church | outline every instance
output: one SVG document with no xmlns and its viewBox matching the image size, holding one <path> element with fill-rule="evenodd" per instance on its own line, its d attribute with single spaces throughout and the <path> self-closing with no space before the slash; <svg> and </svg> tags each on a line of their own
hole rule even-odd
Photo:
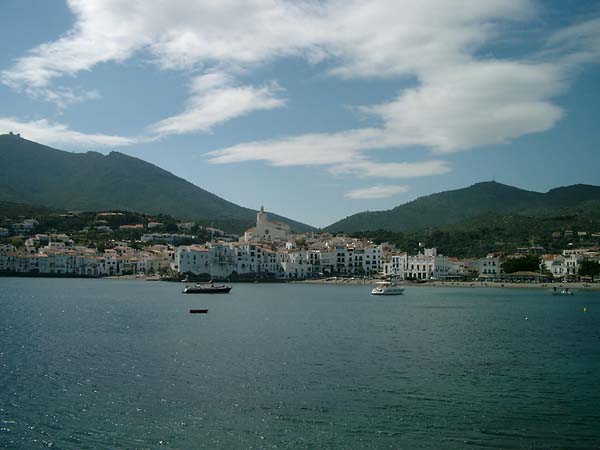
<svg viewBox="0 0 600 450">
<path fill-rule="evenodd" d="M 288 225 L 280 222 L 270 221 L 267 214 L 262 205 L 260 211 L 257 212 L 256 221 L 256 227 L 246 230 L 242 239 L 245 242 L 257 241 L 264 242 L 287 241 L 291 234 L 291 230 Z"/>
</svg>

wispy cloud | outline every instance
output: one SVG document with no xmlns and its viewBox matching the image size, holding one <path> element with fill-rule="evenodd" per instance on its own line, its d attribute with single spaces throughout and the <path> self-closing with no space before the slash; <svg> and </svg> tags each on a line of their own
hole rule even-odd
<svg viewBox="0 0 600 450">
<path fill-rule="evenodd" d="M 595 18 L 573 24 L 554 33 L 549 39 L 542 55 L 552 61 L 558 61 L 564 66 L 575 68 L 583 64 L 600 63 L 600 18 Z"/>
<path fill-rule="evenodd" d="M 307 166 L 336 164 L 342 162 L 349 163 L 360 157 L 360 152 L 365 148 L 370 148 L 374 145 L 383 144 L 380 129 L 366 129 L 352 130 L 347 132 L 307 134 L 299 136 L 272 140 L 243 143 L 225 149 L 213 151 L 208 153 L 211 162 L 220 164 L 262 160 L 277 166 L 293 166 L 302 165 Z"/>
<path fill-rule="evenodd" d="M 399 193 L 403 193 L 408 191 L 410 187 L 403 185 L 377 185 L 368 188 L 360 189 L 353 190 L 345 194 L 346 199 L 347 198 L 359 200 L 368 199 L 376 199 L 387 198 Z"/>
<path fill-rule="evenodd" d="M 395 162 L 386 163 L 369 161 L 342 162 L 330 167 L 330 172 L 337 175 L 354 175 L 361 178 L 372 177 L 392 179 L 406 179 L 423 177 L 428 176 L 439 175 L 450 172 L 451 168 L 447 161 L 439 160 L 428 160 L 416 162 L 403 162 L 399 163 Z"/>
<path fill-rule="evenodd" d="M 481 50 L 510 31 L 512 23 L 534 19 L 539 14 L 534 0 L 467 0 L 452 2 L 446 0 L 380 1 L 341 0 L 292 2 L 273 0 L 215 2 L 208 0 L 159 0 L 151 3 L 122 0 L 68 0 L 76 21 L 72 29 L 55 41 L 37 46 L 0 74 L 1 83 L 63 107 L 99 95 L 71 86 L 76 75 L 106 61 L 122 62 L 137 54 L 150 59 L 161 70 L 183 70 L 190 75 L 190 93 L 181 113 L 149 125 L 146 131 L 150 138 L 174 134 L 208 132 L 224 122 L 256 111 L 280 108 L 287 104 L 276 81 L 249 86 L 238 80 L 256 68 L 290 56 L 304 58 L 310 65 L 320 61 L 327 74 L 341 79 L 406 78 L 414 79 L 414 86 L 393 95 L 385 102 L 359 108 L 379 120 L 381 126 L 326 133 L 310 133 L 270 140 L 243 143 L 210 152 L 211 162 L 224 164 L 260 159 L 276 166 L 312 165 L 325 167 L 333 173 L 388 178 L 405 178 L 445 173 L 450 170 L 449 163 L 430 157 L 503 143 L 552 128 L 565 114 L 554 100 L 570 86 L 576 68 L 600 60 L 600 19 L 594 18 L 556 31 L 536 52 L 517 58 L 481 57 Z M 76 133 L 64 125 L 37 122 L 37 129 L 57 139 L 62 130 L 64 140 L 95 136 L 127 143 L 135 138 Z M 403 151 L 408 148 L 424 151 L 423 161 L 404 163 Z M 380 163 L 374 152 L 390 152 L 398 162 Z"/>
<path fill-rule="evenodd" d="M 187 102 L 184 112 L 180 114 L 164 119 L 150 126 L 149 131 L 153 134 L 160 136 L 198 132 L 209 132 L 215 126 L 257 110 L 266 110 L 285 106 L 285 99 L 278 97 L 281 89 L 276 83 L 270 83 L 261 87 L 247 86 L 236 86 L 226 74 L 216 73 L 211 73 L 194 79 L 191 88 L 191 95 Z"/>
<path fill-rule="evenodd" d="M 118 147 L 131 145 L 138 142 L 136 138 L 102 134 L 93 134 L 83 133 L 72 130 L 66 125 L 59 123 L 53 123 L 46 120 L 22 121 L 15 118 L 7 117 L 0 117 L 0 133 L 5 133 L 12 131 L 21 134 L 28 139 L 44 143 L 48 145 L 65 146 L 69 148 L 78 147 L 86 148 L 103 147 Z"/>
</svg>

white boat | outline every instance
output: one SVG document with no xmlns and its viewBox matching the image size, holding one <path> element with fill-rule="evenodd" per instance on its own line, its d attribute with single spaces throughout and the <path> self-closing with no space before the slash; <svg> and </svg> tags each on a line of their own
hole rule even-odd
<svg viewBox="0 0 600 450">
<path fill-rule="evenodd" d="M 557 290 L 555 287 L 552 292 L 553 295 L 574 296 L 574 292 L 569 290 L 569 288 L 561 289 L 563 290 Z"/>
<path fill-rule="evenodd" d="M 382 282 L 378 282 L 376 287 L 372 290 L 371 295 L 402 295 L 404 291 L 404 287 L 396 285 L 395 282 L 384 281 Z"/>
</svg>

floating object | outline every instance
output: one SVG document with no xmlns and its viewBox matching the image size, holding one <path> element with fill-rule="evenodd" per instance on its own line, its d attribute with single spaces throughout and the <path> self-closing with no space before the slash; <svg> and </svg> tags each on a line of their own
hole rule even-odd
<svg viewBox="0 0 600 450">
<path fill-rule="evenodd" d="M 225 294 L 231 292 L 231 286 L 222 285 L 216 286 L 212 284 L 207 285 L 201 284 L 197 284 L 194 286 L 189 286 L 184 289 L 182 293 L 189 294 Z"/>
<path fill-rule="evenodd" d="M 198 314 L 202 313 L 204 314 L 208 312 L 208 309 L 190 309 L 189 312 L 193 314 Z"/>
<path fill-rule="evenodd" d="M 526 315 L 525 320 L 528 321 L 528 317 Z"/>
<path fill-rule="evenodd" d="M 584 313 L 587 313 L 588 310 L 587 307 L 584 307 L 583 310 Z"/>
<path fill-rule="evenodd" d="M 402 295 L 404 291 L 404 287 L 396 285 L 396 282 L 389 282 L 383 281 L 385 282 L 378 282 L 376 287 L 372 290 L 371 295 Z"/>
<path fill-rule="evenodd" d="M 557 290 L 555 287 L 553 291 L 552 290 L 552 295 L 558 295 L 569 296 L 573 296 L 574 294 L 574 292 L 569 290 L 569 288 L 568 288 L 561 290 Z"/>
</svg>

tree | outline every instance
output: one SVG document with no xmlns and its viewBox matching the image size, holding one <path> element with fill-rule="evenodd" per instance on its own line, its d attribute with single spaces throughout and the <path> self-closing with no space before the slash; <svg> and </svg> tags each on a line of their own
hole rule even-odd
<svg viewBox="0 0 600 450">
<path fill-rule="evenodd" d="M 530 255 L 519 258 L 508 259 L 501 265 L 505 273 L 511 273 L 523 271 L 538 272 L 540 269 L 540 258 L 533 255 Z"/>
<path fill-rule="evenodd" d="M 591 277 L 592 279 L 596 276 L 600 275 L 600 263 L 596 261 L 590 260 L 585 260 L 580 263 L 578 273 L 580 276 L 584 276 Z"/>
<path fill-rule="evenodd" d="M 9 239 L 10 244 L 11 244 L 18 249 L 24 246 L 24 240 L 21 238 L 17 237 L 13 237 Z"/>
<path fill-rule="evenodd" d="M 295 242 L 296 247 L 301 249 L 306 247 L 306 241 L 304 237 L 297 239 Z"/>
</svg>

